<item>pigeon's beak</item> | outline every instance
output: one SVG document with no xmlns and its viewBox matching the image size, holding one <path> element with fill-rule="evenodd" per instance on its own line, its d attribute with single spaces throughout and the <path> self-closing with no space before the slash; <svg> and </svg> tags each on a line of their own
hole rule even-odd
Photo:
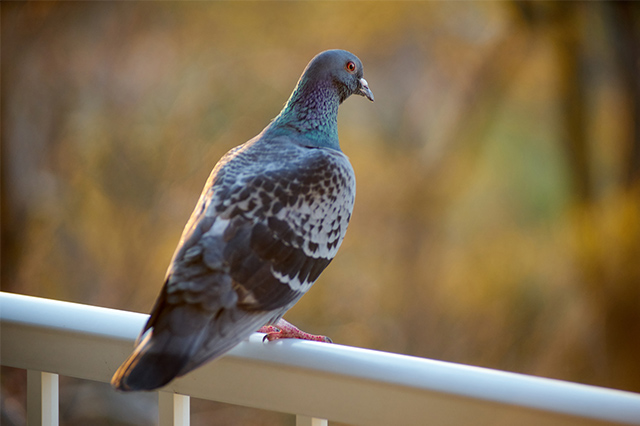
<svg viewBox="0 0 640 426">
<path fill-rule="evenodd" d="M 363 78 L 360 78 L 359 83 L 359 87 L 357 91 L 355 93 L 362 96 L 366 97 L 368 99 L 373 102 L 374 100 L 374 96 L 368 85 L 367 81 Z"/>
</svg>

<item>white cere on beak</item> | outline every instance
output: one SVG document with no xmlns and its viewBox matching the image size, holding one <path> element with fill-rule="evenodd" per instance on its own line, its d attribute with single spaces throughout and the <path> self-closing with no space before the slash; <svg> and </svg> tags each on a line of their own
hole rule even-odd
<svg viewBox="0 0 640 426">
<path fill-rule="evenodd" d="M 368 85 L 368 83 L 365 78 L 360 78 L 359 82 L 361 86 L 360 91 L 360 93 L 371 101 L 374 101 L 374 97 L 373 94 Z"/>
</svg>

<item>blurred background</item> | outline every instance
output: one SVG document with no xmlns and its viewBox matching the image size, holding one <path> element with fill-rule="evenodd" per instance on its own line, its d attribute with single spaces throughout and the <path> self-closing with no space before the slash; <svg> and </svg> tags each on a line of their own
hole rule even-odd
<svg viewBox="0 0 640 426">
<path fill-rule="evenodd" d="M 3 2 L 1 6 L 2 256 L 2 291 L 148 313 L 160 289 L 168 262 L 211 168 L 226 151 L 254 136 L 279 112 L 308 61 L 321 50 L 341 47 L 359 55 L 377 102 L 352 97 L 340 108 L 339 129 L 342 149 L 351 159 L 358 181 L 355 211 L 341 252 L 312 289 L 286 316 L 305 331 L 329 335 L 338 343 L 640 392 L 640 2 L 497 2 L 211 2 L 185 3 Z M 61 378 L 61 424 L 147 425 L 156 423 L 154 395 L 117 396 L 108 385 Z M 293 416 L 195 400 L 192 412 L 192 424 L 227 424 L 294 425 Z M 2 425 L 24 424 L 25 372 L 20 370 L 2 368 Z"/>
</svg>

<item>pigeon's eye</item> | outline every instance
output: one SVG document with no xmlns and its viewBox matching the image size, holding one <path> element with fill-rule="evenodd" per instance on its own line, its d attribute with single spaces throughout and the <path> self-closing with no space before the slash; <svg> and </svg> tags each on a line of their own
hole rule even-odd
<svg viewBox="0 0 640 426">
<path fill-rule="evenodd" d="M 356 71 L 356 66 L 354 62 L 350 61 L 346 64 L 345 68 L 348 72 L 353 73 Z"/>
</svg>

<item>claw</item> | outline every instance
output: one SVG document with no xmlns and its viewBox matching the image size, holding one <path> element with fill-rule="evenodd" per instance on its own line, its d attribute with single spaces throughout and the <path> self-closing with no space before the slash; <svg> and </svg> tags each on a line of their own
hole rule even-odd
<svg viewBox="0 0 640 426">
<path fill-rule="evenodd" d="M 257 331 L 266 334 L 263 338 L 263 342 L 268 341 L 272 341 L 285 338 L 292 338 L 330 343 L 333 343 L 331 339 L 325 336 L 310 334 L 302 331 L 290 323 L 283 319 L 281 319 L 274 325 L 270 325 L 264 326 Z"/>
</svg>

